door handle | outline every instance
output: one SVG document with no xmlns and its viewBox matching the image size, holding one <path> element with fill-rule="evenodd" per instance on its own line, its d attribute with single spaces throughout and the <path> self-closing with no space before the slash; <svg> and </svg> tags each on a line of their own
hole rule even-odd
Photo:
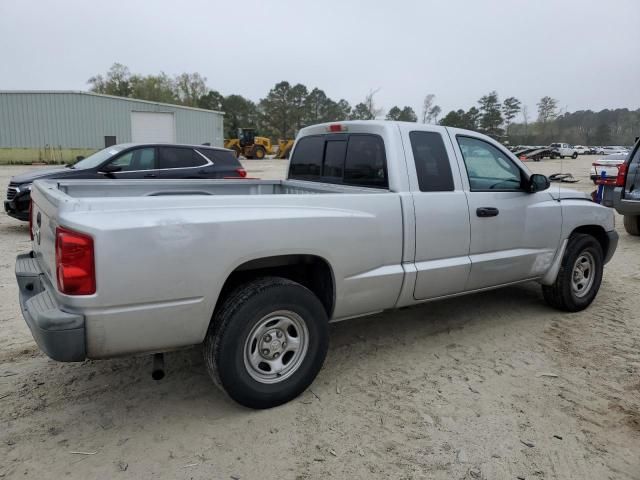
<svg viewBox="0 0 640 480">
<path fill-rule="evenodd" d="M 149 173 L 150 174 L 146 174 L 145 173 L 144 178 L 155 178 L 156 176 L 155 174 Z"/>
<path fill-rule="evenodd" d="M 493 207 L 479 207 L 481 208 L 477 208 L 476 212 L 477 216 L 482 218 L 489 217 L 497 216 L 499 214 L 499 210 L 497 208 Z"/>
</svg>

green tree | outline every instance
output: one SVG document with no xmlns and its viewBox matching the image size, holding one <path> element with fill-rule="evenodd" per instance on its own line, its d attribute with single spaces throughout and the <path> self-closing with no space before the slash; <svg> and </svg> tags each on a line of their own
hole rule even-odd
<svg viewBox="0 0 640 480">
<path fill-rule="evenodd" d="M 501 105 L 496 91 L 493 91 L 488 94 L 483 96 L 479 101 L 481 115 L 479 124 L 481 131 L 493 137 L 500 137 L 504 131 L 499 127 L 503 124 L 503 119 L 501 113 Z"/>
<path fill-rule="evenodd" d="M 200 98 L 206 95 L 208 90 L 206 83 L 206 78 L 197 73 L 183 73 L 175 77 L 175 83 L 176 95 L 178 99 L 183 105 L 195 107 L 198 105 Z"/>
<path fill-rule="evenodd" d="M 598 125 L 595 132 L 594 137 L 594 142 L 600 145 L 607 145 L 611 143 L 612 137 L 611 132 L 611 128 L 607 124 L 603 123 Z"/>
<path fill-rule="evenodd" d="M 258 109 L 255 103 L 247 99 L 240 95 L 231 95 L 224 97 L 222 104 L 222 109 L 225 113 L 224 122 L 225 138 L 236 138 L 237 134 L 238 128 L 255 127 L 258 125 L 259 119 Z"/>
<path fill-rule="evenodd" d="M 292 118 L 291 95 L 291 86 L 288 81 L 283 81 L 276 84 L 269 92 L 266 97 L 259 102 L 259 106 L 263 119 L 263 131 L 269 136 L 275 136 L 279 138 L 290 138 L 293 134 L 294 119 Z"/>
<path fill-rule="evenodd" d="M 404 121 L 411 122 L 417 122 L 417 117 L 414 111 L 410 106 L 406 106 L 402 109 L 394 105 L 389 111 L 386 116 L 386 120 Z"/>
<path fill-rule="evenodd" d="M 463 128 L 476 131 L 480 129 L 481 114 L 480 110 L 475 107 L 471 107 L 464 115 L 464 126 Z"/>
<path fill-rule="evenodd" d="M 224 98 L 218 91 L 213 90 L 209 90 L 207 94 L 200 97 L 198 101 L 198 107 L 210 110 L 215 110 L 219 111 L 223 110 Z"/>
<path fill-rule="evenodd" d="M 506 133 L 508 134 L 510 125 L 515 117 L 520 112 L 521 108 L 521 102 L 517 98 L 513 97 L 508 97 L 503 101 L 502 108 L 502 113 L 504 118 L 505 126 Z"/>
<path fill-rule="evenodd" d="M 545 124 L 557 117 L 557 100 L 549 96 L 546 96 L 541 98 L 540 102 L 537 103 L 538 111 L 538 121 Z"/>
<path fill-rule="evenodd" d="M 131 94 L 131 75 L 130 70 L 126 66 L 119 63 L 114 63 L 107 72 L 105 76 L 100 74 L 89 78 L 88 82 L 90 85 L 90 91 L 97 93 L 125 97 L 129 97 Z"/>
<path fill-rule="evenodd" d="M 289 111 L 289 115 L 291 119 L 293 129 L 291 132 L 290 136 L 280 137 L 283 138 L 291 138 L 297 134 L 297 131 L 305 125 L 305 109 L 306 99 L 309 93 L 307 87 L 301 84 L 295 84 L 290 90 L 288 97 Z"/>
<path fill-rule="evenodd" d="M 349 119 L 354 120 L 370 120 L 375 119 L 375 115 L 369 108 L 366 104 L 361 102 L 356 105 L 353 109 L 350 114 Z"/>
<path fill-rule="evenodd" d="M 461 109 L 456 110 L 458 111 L 453 111 L 453 110 L 449 112 L 440 120 L 439 124 L 445 126 L 460 128 L 465 128 L 464 121 L 465 112 Z"/>
<path fill-rule="evenodd" d="M 135 75 L 131 76 L 130 81 L 130 96 L 133 98 L 168 103 L 177 103 L 174 81 L 167 75 L 163 71 L 158 75 L 147 75 L 149 76 Z"/>
</svg>

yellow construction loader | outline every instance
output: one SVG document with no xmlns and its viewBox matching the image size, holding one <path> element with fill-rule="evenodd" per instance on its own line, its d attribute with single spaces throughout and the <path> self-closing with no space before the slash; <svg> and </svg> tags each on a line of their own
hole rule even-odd
<svg viewBox="0 0 640 480">
<path fill-rule="evenodd" d="M 268 155 L 274 155 L 274 147 L 270 139 L 267 137 L 256 136 L 255 128 L 238 128 L 238 138 L 229 139 L 225 139 L 224 143 L 224 147 L 233 150 L 237 157 L 242 156 L 248 159 L 263 159 Z M 293 140 L 280 140 L 278 143 L 278 151 L 275 158 L 288 158 L 289 153 L 293 145 Z"/>
</svg>

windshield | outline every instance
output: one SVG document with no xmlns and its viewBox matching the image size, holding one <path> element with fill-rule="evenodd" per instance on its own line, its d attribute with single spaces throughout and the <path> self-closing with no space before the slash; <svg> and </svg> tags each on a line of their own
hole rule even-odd
<svg viewBox="0 0 640 480">
<path fill-rule="evenodd" d="M 86 158 L 81 160 L 70 167 L 76 169 L 86 169 L 93 168 L 101 164 L 125 148 L 124 146 L 119 146 L 117 145 L 115 146 L 108 147 L 93 154 Z"/>
</svg>

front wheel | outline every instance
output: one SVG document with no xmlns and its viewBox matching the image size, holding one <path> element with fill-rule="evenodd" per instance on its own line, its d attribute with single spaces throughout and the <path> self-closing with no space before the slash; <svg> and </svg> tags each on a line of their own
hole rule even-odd
<svg viewBox="0 0 640 480">
<path fill-rule="evenodd" d="M 264 147 L 260 146 L 256 146 L 253 153 L 253 157 L 259 160 L 260 160 L 264 159 L 266 155 L 266 151 Z"/>
<path fill-rule="evenodd" d="M 204 356 L 207 369 L 214 382 L 233 399 L 244 406 L 261 409 L 274 407 L 295 398 L 312 383 L 323 364 L 328 348 L 328 319 L 325 309 L 317 297 L 305 287 L 295 282 L 279 277 L 265 277 L 241 286 L 228 296 L 215 315 L 204 342 Z"/>
<path fill-rule="evenodd" d="M 624 227 L 627 232 L 631 235 L 636 236 L 640 235 L 640 215 L 624 215 Z"/>
<path fill-rule="evenodd" d="M 575 151 L 572 155 L 572 159 L 577 159 L 578 155 L 577 151 L 576 153 Z"/>
<path fill-rule="evenodd" d="M 552 286 L 542 286 L 543 295 L 546 302 L 555 308 L 566 311 L 575 312 L 583 310 L 591 304 L 597 294 L 601 283 L 603 271 L 603 252 L 599 242 L 593 236 L 586 234 L 573 234 L 569 239 L 556 280 Z"/>
</svg>

